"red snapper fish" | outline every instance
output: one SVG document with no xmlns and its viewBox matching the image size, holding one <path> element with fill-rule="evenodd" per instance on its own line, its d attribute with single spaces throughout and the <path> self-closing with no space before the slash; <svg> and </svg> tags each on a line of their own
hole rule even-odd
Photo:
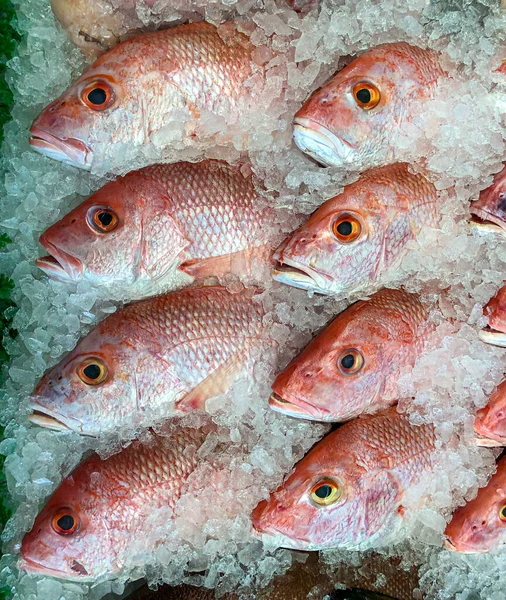
<svg viewBox="0 0 506 600">
<path fill-rule="evenodd" d="M 496 472 L 485 487 L 481 488 L 475 498 L 456 510 L 445 531 L 446 539 L 445 544 L 448 549 L 468 554 L 484 553 L 502 548 L 506 543 L 506 457 L 498 461 Z"/>
<path fill-rule="evenodd" d="M 430 329 L 426 312 L 418 297 L 400 290 L 383 289 L 366 301 L 359 301 L 345 310 L 312 341 L 275 379 L 269 403 L 272 409 L 293 417 L 321 421 L 346 421 L 364 413 L 373 413 L 392 405 L 397 399 L 397 381 L 405 366 L 413 365 L 423 346 L 424 338 Z"/>
<path fill-rule="evenodd" d="M 369 170 L 356 182 L 346 187 L 343 193 L 327 201 L 298 229 L 284 241 L 273 255 L 279 266 L 273 272 L 274 280 L 299 288 L 323 294 L 344 294 L 371 286 L 379 281 L 384 271 L 400 263 L 407 250 L 407 243 L 415 238 L 423 226 L 436 226 L 438 222 L 437 192 L 434 186 L 421 175 L 412 174 L 405 162 Z"/>
<path fill-rule="evenodd" d="M 380 414 L 361 417 L 346 424 L 329 434 L 320 442 L 296 465 L 294 470 L 277 491 L 258 505 L 252 514 L 253 527 L 264 540 L 272 540 L 280 546 L 304 551 L 337 548 L 362 550 L 383 545 L 403 523 L 405 512 L 402 501 L 407 490 L 433 469 L 432 454 L 435 448 L 435 434 L 431 425 L 413 426 L 406 417 L 392 408 Z M 421 497 L 420 508 L 426 500 Z"/>
<path fill-rule="evenodd" d="M 179 125 L 187 117 L 184 139 L 189 144 L 196 135 L 195 128 L 202 112 L 239 117 L 238 112 L 251 95 L 251 89 L 244 85 L 252 73 L 251 62 L 252 45 L 247 37 L 237 31 L 231 22 L 218 27 L 205 22 L 182 25 L 171 29 L 138 35 L 120 44 L 102 56 L 65 92 L 48 106 L 35 120 L 30 130 L 32 148 L 51 158 L 85 169 L 91 169 L 97 144 L 114 146 L 114 144 L 142 145 L 152 142 L 163 145 L 158 132 Z"/>
<path fill-rule="evenodd" d="M 250 272 L 255 259 L 267 253 L 269 237 L 267 223 L 272 211 L 260 207 L 260 198 L 255 189 L 251 176 L 244 176 L 240 169 L 219 161 L 204 161 L 196 164 L 186 162 L 153 166 L 134 172 L 107 184 L 42 234 L 40 242 L 50 255 L 37 259 L 37 265 L 51 277 L 63 281 L 87 280 L 98 286 L 123 285 L 133 286 L 142 295 L 152 289 L 159 289 L 161 283 L 173 276 L 176 269 L 194 277 L 202 277 L 230 272 L 240 275 Z"/>
<path fill-rule="evenodd" d="M 477 412 L 475 417 L 474 428 L 477 435 L 477 444 L 480 446 L 494 447 L 495 446 L 506 446 L 506 379 L 498 386 L 490 396 L 488 404 Z"/>
<path fill-rule="evenodd" d="M 29 421 L 56 430 L 73 430 L 81 434 L 95 436 L 127 428 L 147 427 L 166 418 L 191 411 L 204 409 L 206 400 L 226 392 L 237 377 L 248 365 L 251 351 L 262 344 L 263 335 L 263 308 L 254 298 L 255 291 L 247 290 L 234 294 L 221 287 L 200 287 L 186 289 L 132 304 L 109 316 L 80 341 L 74 349 L 42 377 L 32 396 Z"/>
<path fill-rule="evenodd" d="M 439 78 L 446 74 L 441 67 L 436 53 L 401 42 L 374 47 L 354 60 L 311 96 L 294 117 L 293 132 L 295 143 L 299 148 L 324 166 L 353 165 L 357 170 L 393 162 L 401 157 L 395 155 L 394 149 L 397 136 L 403 125 L 415 118 L 418 101 L 432 98 Z"/>
<path fill-rule="evenodd" d="M 63 579 L 76 579 L 93 582 L 97 577 L 119 573 L 131 559 L 132 541 L 146 539 L 146 551 L 154 551 L 155 547 L 149 547 L 149 538 L 159 524 L 149 524 L 154 511 L 167 508 L 173 513 L 189 477 L 198 465 L 198 451 L 205 438 L 206 430 L 178 429 L 168 437 L 153 436 L 149 443 L 136 441 L 119 453 L 104 460 L 95 454 L 83 461 L 58 487 L 37 517 L 31 530 L 23 538 L 19 567 L 30 573 L 53 576 Z"/>
<path fill-rule="evenodd" d="M 495 175 L 492 185 L 481 192 L 478 200 L 471 203 L 470 208 L 473 223 L 481 230 L 487 232 L 499 233 L 506 236 L 506 165 L 499 173 Z"/>
<path fill-rule="evenodd" d="M 479 332 L 479 336 L 484 342 L 502 347 L 506 347 L 506 286 L 503 286 L 497 293 L 484 307 L 484 314 L 488 319 L 488 326 Z"/>
</svg>

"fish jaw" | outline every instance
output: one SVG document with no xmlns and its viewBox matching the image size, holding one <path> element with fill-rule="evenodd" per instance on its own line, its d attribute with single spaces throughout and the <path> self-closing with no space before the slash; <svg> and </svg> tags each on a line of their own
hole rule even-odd
<svg viewBox="0 0 506 600">
<path fill-rule="evenodd" d="M 36 265 L 50 277 L 50 278 L 65 282 L 76 281 L 83 279 L 84 271 L 84 266 L 81 260 L 58 248 L 48 240 L 44 233 L 40 238 L 40 243 L 49 254 L 48 256 L 41 257 L 36 260 Z"/>
<path fill-rule="evenodd" d="M 471 221 L 480 233 L 490 233 L 500 235 L 506 237 L 506 222 L 488 211 L 471 205 L 470 210 L 472 216 Z"/>
<path fill-rule="evenodd" d="M 93 156 L 89 147 L 83 142 L 75 138 L 71 138 L 61 139 L 34 125 L 30 129 L 31 137 L 30 135 L 29 142 L 32 149 L 52 159 L 86 170 L 91 170 Z"/>
<path fill-rule="evenodd" d="M 453 552 L 456 552 L 464 554 L 481 554 L 487 552 L 487 549 L 479 550 L 463 545 L 465 544 L 460 544 L 457 547 L 447 536 L 444 542 L 445 548 Z"/>
<path fill-rule="evenodd" d="M 31 412 L 27 415 L 27 419 L 32 423 L 39 426 L 53 430 L 67 432 L 74 431 L 82 435 L 86 435 L 92 437 L 97 437 L 98 434 L 93 432 L 84 431 L 82 422 L 76 419 L 66 417 L 40 404 L 33 398 L 29 406 Z"/>
<path fill-rule="evenodd" d="M 353 149 L 348 144 L 338 137 L 325 127 L 310 119 L 299 117 L 295 117 L 293 124 L 293 135 L 295 143 L 300 150 L 313 158 L 322 165 L 327 167 L 347 165 L 353 162 L 355 158 Z"/>
<path fill-rule="evenodd" d="M 273 392 L 269 399 L 269 405 L 272 410 L 288 416 L 309 420 L 322 422 L 323 421 L 331 421 L 332 419 L 328 416 L 316 410 L 310 405 L 299 399 L 298 404 L 293 403 L 281 397 L 277 393 Z"/>
<path fill-rule="evenodd" d="M 21 557 L 18 561 L 17 565 L 19 569 L 31 574 L 48 576 L 71 581 L 78 579 L 83 582 L 88 582 L 96 581 L 96 578 L 89 575 L 85 575 L 77 569 L 75 575 L 72 575 L 66 572 L 55 569 L 52 569 L 25 557 Z M 80 565 L 80 569 L 85 569 Z"/>
<path fill-rule="evenodd" d="M 487 327 L 479 331 L 478 335 L 481 340 L 486 343 L 497 346 L 502 347 L 506 347 L 506 333 L 495 330 Z"/>
<path fill-rule="evenodd" d="M 333 293 L 330 289 L 331 279 L 307 265 L 285 256 L 282 249 L 278 249 L 273 256 L 273 260 L 279 264 L 273 269 L 272 274 L 273 279 L 278 282 L 296 288 L 317 293 L 323 295 L 329 295 Z"/>
</svg>

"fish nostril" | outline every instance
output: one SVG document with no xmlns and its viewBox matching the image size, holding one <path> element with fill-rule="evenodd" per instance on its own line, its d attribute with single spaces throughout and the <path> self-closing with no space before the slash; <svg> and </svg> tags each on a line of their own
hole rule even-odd
<svg viewBox="0 0 506 600">
<path fill-rule="evenodd" d="M 310 372 L 306 372 L 305 374 L 304 372 L 304 378 L 310 378 L 314 375 Z"/>
<path fill-rule="evenodd" d="M 478 526 L 477 525 L 473 525 L 471 528 L 472 531 L 476 531 L 478 528 Z"/>
</svg>

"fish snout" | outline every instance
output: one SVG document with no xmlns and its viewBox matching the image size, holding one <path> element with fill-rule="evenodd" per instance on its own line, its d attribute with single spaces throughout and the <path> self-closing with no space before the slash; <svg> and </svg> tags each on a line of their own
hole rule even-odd
<svg viewBox="0 0 506 600">
<path fill-rule="evenodd" d="M 48 252 L 47 256 L 40 257 L 36 261 L 37 266 L 49 276 L 50 278 L 65 282 L 72 281 L 78 281 L 83 278 L 84 270 L 84 266 L 81 260 L 58 247 L 49 238 L 49 230 L 40 236 L 39 240 L 44 249 Z"/>
<path fill-rule="evenodd" d="M 91 167 L 93 156 L 90 148 L 81 140 L 69 137 L 60 137 L 51 133 L 36 123 L 40 120 L 38 118 L 30 129 L 30 135 L 29 142 L 32 149 L 50 158 L 88 171 Z"/>
<path fill-rule="evenodd" d="M 293 123 L 293 135 L 295 143 L 299 149 L 322 165 L 326 167 L 347 165 L 353 162 L 354 158 L 354 153 L 352 147 L 334 134 L 324 126 L 310 119 L 296 116 Z"/>
</svg>

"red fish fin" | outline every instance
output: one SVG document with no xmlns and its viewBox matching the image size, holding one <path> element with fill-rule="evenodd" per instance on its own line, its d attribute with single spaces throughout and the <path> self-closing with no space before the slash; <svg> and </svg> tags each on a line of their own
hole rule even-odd
<svg viewBox="0 0 506 600">
<path fill-rule="evenodd" d="M 221 256 L 198 260 L 192 260 L 181 263 L 180 270 L 197 279 L 201 279 L 212 276 L 220 277 L 229 273 L 250 276 L 258 269 L 268 265 L 270 260 L 271 248 L 267 246 L 262 246 L 256 248 Z"/>
<path fill-rule="evenodd" d="M 201 410 L 205 409 L 205 403 L 209 399 L 222 394 L 229 390 L 237 376 L 242 369 L 247 357 L 247 353 L 246 349 L 241 349 L 233 355 L 187 394 L 177 402 L 177 408 L 184 412 L 189 412 L 193 410 Z"/>
</svg>

